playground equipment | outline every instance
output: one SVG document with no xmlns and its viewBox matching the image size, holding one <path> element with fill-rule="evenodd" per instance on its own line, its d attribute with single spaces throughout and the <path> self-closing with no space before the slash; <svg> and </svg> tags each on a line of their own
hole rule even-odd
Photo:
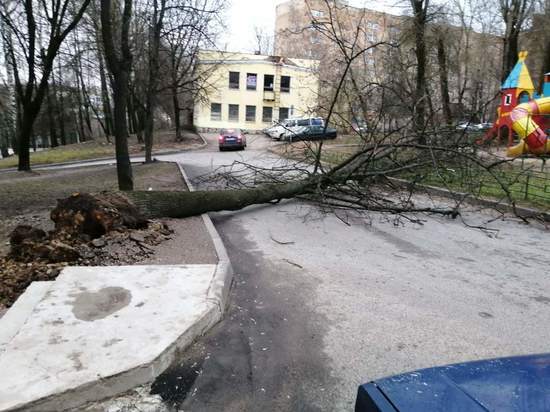
<svg viewBox="0 0 550 412">
<path fill-rule="evenodd" d="M 526 153 L 530 153 L 538 155 L 550 154 L 550 140 L 540 124 L 548 122 L 543 117 L 536 121 L 537 117 L 550 114 L 550 96 L 545 98 L 535 99 L 519 105 L 513 109 L 510 115 L 513 129 L 521 139 L 519 143 L 508 148 L 507 155 L 511 157 L 516 157 Z"/>
<path fill-rule="evenodd" d="M 505 138 L 508 140 L 507 156 L 516 157 L 525 154 L 533 154 L 538 156 L 550 154 L 550 142 L 546 130 L 550 124 L 550 73 L 545 74 L 543 90 L 541 95 L 537 94 L 525 62 L 528 53 L 522 50 L 519 54 L 518 61 L 501 87 L 501 102 L 497 112 L 498 117 L 493 126 L 486 134 L 486 140 L 497 137 L 499 141 Z M 518 135 L 519 141 L 514 145 L 514 132 Z"/>
</svg>

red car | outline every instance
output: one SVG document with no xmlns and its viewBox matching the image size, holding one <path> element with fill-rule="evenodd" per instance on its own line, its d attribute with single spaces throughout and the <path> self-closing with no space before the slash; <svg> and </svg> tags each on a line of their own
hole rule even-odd
<svg viewBox="0 0 550 412">
<path fill-rule="evenodd" d="M 246 146 L 246 138 L 243 132 L 239 129 L 222 129 L 218 138 L 219 146 L 219 150 L 222 151 L 226 149 L 233 149 L 244 150 Z"/>
</svg>

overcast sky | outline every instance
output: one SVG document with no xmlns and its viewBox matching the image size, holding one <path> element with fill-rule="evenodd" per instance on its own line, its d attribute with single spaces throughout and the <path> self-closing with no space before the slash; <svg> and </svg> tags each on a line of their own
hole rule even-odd
<svg viewBox="0 0 550 412">
<path fill-rule="evenodd" d="M 252 52 L 254 49 L 254 26 L 256 25 L 264 27 L 266 32 L 273 33 L 274 29 L 275 15 L 275 6 L 287 0 L 231 0 L 231 5 L 228 10 L 226 22 L 228 27 L 228 33 L 221 42 L 221 47 L 227 44 L 227 50 Z M 363 7 L 400 14 L 399 8 L 392 7 L 401 0 L 349 0 L 349 4 L 356 7 Z"/>
</svg>

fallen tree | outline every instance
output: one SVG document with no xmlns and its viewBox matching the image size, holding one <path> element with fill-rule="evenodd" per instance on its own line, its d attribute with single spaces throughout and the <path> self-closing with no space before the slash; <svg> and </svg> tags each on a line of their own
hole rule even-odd
<svg viewBox="0 0 550 412">
<path fill-rule="evenodd" d="M 313 161 L 309 164 L 290 164 L 285 168 L 264 168 L 237 162 L 231 166 L 199 180 L 225 189 L 205 190 L 186 192 L 136 191 L 123 193 L 145 216 L 152 218 L 164 217 L 181 218 L 210 212 L 239 210 L 251 205 L 279 202 L 284 199 L 301 198 L 329 207 L 393 213 L 433 213 L 455 217 L 459 215 L 460 200 L 451 205 L 430 207 L 413 205 L 412 196 L 421 186 L 422 179 L 418 177 L 419 171 L 430 170 L 436 174 L 452 165 L 463 167 L 476 167 L 496 182 L 509 203 L 514 204 L 507 182 L 502 180 L 496 170 L 510 160 L 495 159 L 489 162 L 470 152 L 467 145 L 452 144 L 448 146 L 426 145 L 415 143 L 418 139 L 414 136 L 392 143 L 370 145 L 351 155 L 345 160 L 327 170 L 318 156 L 318 146 L 311 145 L 310 150 Z M 406 190 L 392 183 L 391 177 L 401 177 L 407 173 L 415 177 Z M 391 190 L 391 195 L 383 195 L 385 188 Z"/>
</svg>

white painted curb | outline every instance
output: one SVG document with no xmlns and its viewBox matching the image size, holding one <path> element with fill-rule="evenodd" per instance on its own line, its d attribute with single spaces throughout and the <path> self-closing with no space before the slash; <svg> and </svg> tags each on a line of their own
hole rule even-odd
<svg viewBox="0 0 550 412">
<path fill-rule="evenodd" d="M 201 214 L 201 216 L 211 237 L 218 256 L 218 264 L 208 292 L 208 298 L 214 300 L 217 304 L 222 316 L 228 304 L 228 297 L 233 278 L 233 269 L 227 252 L 222 240 L 211 219 L 207 213 Z M 181 164 L 177 163 L 179 169 L 190 192 L 196 190 L 193 185 Z"/>
</svg>

